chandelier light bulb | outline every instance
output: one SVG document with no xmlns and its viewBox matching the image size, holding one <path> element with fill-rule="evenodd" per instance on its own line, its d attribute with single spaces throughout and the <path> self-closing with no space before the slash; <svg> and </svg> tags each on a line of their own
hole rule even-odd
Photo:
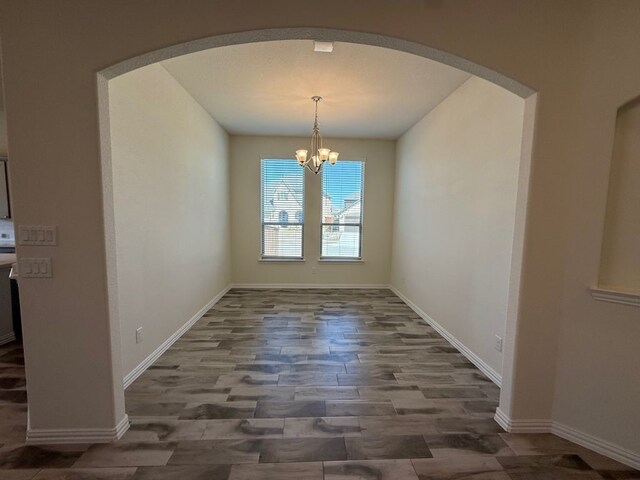
<svg viewBox="0 0 640 480">
<path fill-rule="evenodd" d="M 308 152 L 306 149 L 300 149 L 296 151 L 296 158 L 298 162 L 301 166 L 304 166 L 307 160 L 307 156 Z"/>
<path fill-rule="evenodd" d="M 331 150 L 328 148 L 321 148 L 317 150 L 321 161 L 323 162 L 328 161 Z"/>
<path fill-rule="evenodd" d="M 331 151 L 328 156 L 329 161 L 331 165 L 335 165 L 338 159 L 339 153 L 334 151 Z"/>
</svg>

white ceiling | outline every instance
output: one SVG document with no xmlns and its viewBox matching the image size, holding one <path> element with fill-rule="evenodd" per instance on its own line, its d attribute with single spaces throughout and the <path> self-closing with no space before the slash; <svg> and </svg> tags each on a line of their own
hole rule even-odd
<svg viewBox="0 0 640 480">
<path fill-rule="evenodd" d="M 333 53 L 316 53 L 311 40 L 289 40 L 246 44 L 216 48 L 164 61 L 163 65 L 204 108 L 231 134 L 284 135 L 307 135 L 311 133 L 313 118 L 313 103 L 309 98 L 316 94 L 324 97 L 319 107 L 319 119 L 322 134 L 326 136 L 368 138 L 397 138 L 469 78 L 466 72 L 414 55 L 378 47 L 336 42 Z"/>
</svg>

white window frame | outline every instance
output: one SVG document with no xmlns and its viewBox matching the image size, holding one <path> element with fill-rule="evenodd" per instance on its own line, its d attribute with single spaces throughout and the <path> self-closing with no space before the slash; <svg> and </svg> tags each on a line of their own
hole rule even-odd
<svg viewBox="0 0 640 480">
<path fill-rule="evenodd" d="M 359 241 L 358 250 L 359 256 L 350 257 L 344 256 L 323 256 L 323 227 L 328 226 L 337 225 L 330 223 L 325 223 L 322 210 L 323 208 L 323 200 L 322 196 L 323 188 L 323 181 L 321 176 L 320 197 L 321 195 L 320 204 L 320 253 L 319 260 L 323 262 L 362 262 L 363 254 L 363 246 L 364 204 L 366 159 L 354 159 L 339 160 L 339 162 L 360 162 L 362 165 L 362 169 L 360 194 L 360 223 L 341 223 L 340 226 L 355 226 L 359 227 Z M 331 165 L 324 164 L 322 168 L 331 168 Z"/>
<path fill-rule="evenodd" d="M 295 262 L 304 261 L 305 233 L 304 221 L 301 223 L 264 222 L 264 193 L 263 168 L 264 162 L 271 160 L 289 160 L 297 164 L 296 160 L 292 158 L 281 158 L 276 156 L 260 157 L 260 261 L 291 262 Z M 264 240 L 264 229 L 265 225 L 286 226 L 301 226 L 301 256 L 283 256 L 265 255 L 264 252 L 265 245 Z M 302 201 L 303 221 L 305 217 L 304 213 L 305 205 L 305 172 L 303 169 L 302 174 L 302 193 L 301 197 Z"/>
</svg>

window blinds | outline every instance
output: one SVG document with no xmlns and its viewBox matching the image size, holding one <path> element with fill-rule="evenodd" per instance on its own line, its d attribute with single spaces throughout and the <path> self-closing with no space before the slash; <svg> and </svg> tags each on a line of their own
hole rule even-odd
<svg viewBox="0 0 640 480">
<path fill-rule="evenodd" d="M 263 258 L 303 258 L 304 198 L 304 171 L 295 160 L 283 159 L 262 159 L 261 164 L 261 187 L 262 249 L 261 254 Z"/>
<path fill-rule="evenodd" d="M 324 164 L 322 171 L 322 185 L 321 258 L 361 258 L 361 247 L 362 229 L 364 161 L 350 161 L 346 160 L 338 162 L 334 166 Z"/>
</svg>

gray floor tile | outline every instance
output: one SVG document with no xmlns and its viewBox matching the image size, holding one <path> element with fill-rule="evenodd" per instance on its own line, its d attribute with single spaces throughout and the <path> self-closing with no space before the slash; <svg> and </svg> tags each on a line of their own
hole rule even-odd
<svg viewBox="0 0 640 480">
<path fill-rule="evenodd" d="M 232 289 L 125 391 L 125 399 L 132 426 L 123 439 L 110 445 L 76 446 L 25 446 L 27 411 L 23 354 L 20 343 L 0 346 L 0 478 L 9 480 L 38 479 L 155 479 L 203 480 L 302 479 L 326 479 L 482 479 L 487 480 L 592 478 L 619 479 L 639 478 L 640 473 L 552 435 L 506 435 L 493 419 L 501 390 L 395 295 L 387 289 L 289 289 L 267 290 Z M 436 458 L 417 458 L 433 454 Z"/>
<path fill-rule="evenodd" d="M 363 435 L 371 436 L 390 435 L 422 435 L 439 433 L 435 425 L 435 420 L 429 416 L 415 415 L 405 415 L 399 416 L 372 416 L 360 417 L 360 424 L 363 430 Z"/>
<path fill-rule="evenodd" d="M 426 435 L 424 438 L 430 450 L 434 457 L 447 457 L 465 455 L 469 455 L 476 456 L 480 455 L 501 456 L 506 456 L 515 454 L 502 439 L 498 434 L 479 435 L 471 434 L 444 434 L 442 435 Z"/>
<path fill-rule="evenodd" d="M 314 462 L 321 461 L 346 460 L 346 450 L 343 438 L 288 438 L 280 440 L 263 440 L 261 448 L 260 459 L 260 463 Z"/>
<path fill-rule="evenodd" d="M 20 469 L 10 470 L 0 469 L 0 478 L 3 480 L 32 480 L 33 478 L 39 471 L 38 469 Z"/>
<path fill-rule="evenodd" d="M 326 416 L 326 407 L 324 401 L 308 400 L 302 400 L 300 401 L 283 402 L 273 401 L 259 401 L 255 413 L 255 418 L 274 418 L 297 417 L 321 417 Z"/>
<path fill-rule="evenodd" d="M 236 402 L 206 403 L 204 404 L 188 404 L 180 413 L 178 418 L 182 420 L 225 419 L 236 418 L 253 418 L 257 403 L 256 402 L 246 401 L 238 401 Z"/>
<path fill-rule="evenodd" d="M 206 440 L 243 438 L 247 439 L 252 438 L 256 439 L 263 438 L 281 438 L 283 435 L 285 419 L 281 418 L 253 418 L 251 419 L 238 419 L 212 420 L 207 422 L 203 422 L 204 431 L 202 439 Z"/>
<path fill-rule="evenodd" d="M 40 446 L 8 445 L 0 448 L 0 469 L 22 469 L 45 468 L 60 468 L 69 467 L 75 463 L 87 448 L 80 446 L 76 447 L 63 445 L 57 446 Z"/>
<path fill-rule="evenodd" d="M 540 479 L 561 480 L 576 480 L 580 479 L 589 480 L 599 480 L 603 478 L 577 455 L 536 455 L 532 456 L 518 456 L 496 457 L 500 464 L 513 480 L 536 480 Z"/>
<path fill-rule="evenodd" d="M 406 436 L 400 435 L 395 436 L 364 436 L 356 438 L 346 438 L 345 442 L 347 450 L 348 460 L 391 459 L 431 458 L 432 456 L 426 443 L 423 437 L 419 435 Z"/>
<path fill-rule="evenodd" d="M 85 452 L 74 464 L 74 468 L 97 467 L 117 467 L 140 466 L 156 466 L 165 465 L 171 456 L 177 443 L 167 442 L 150 442 L 148 443 L 118 443 L 94 445 Z"/>
<path fill-rule="evenodd" d="M 175 466 L 153 467 L 139 467 L 131 480 L 176 480 L 180 479 L 185 480 L 228 480 L 231 470 L 231 465 L 205 465 L 201 466 Z"/>
<path fill-rule="evenodd" d="M 129 467 L 127 468 L 88 468 L 84 469 L 80 468 L 66 469 L 49 469 L 41 470 L 32 480 L 131 480 L 136 471 L 136 467 Z M 0 478 L 6 478 L 0 475 Z"/>
<path fill-rule="evenodd" d="M 330 462 L 324 462 L 324 480 L 418 480 L 417 476 L 410 460 L 364 460 L 362 461 Z"/>
<path fill-rule="evenodd" d="M 157 441 L 161 442 L 181 440 L 198 440 L 202 437 L 205 427 L 205 423 L 189 420 L 178 420 L 168 419 L 161 417 L 141 417 L 131 420 L 130 428 L 118 442 L 152 442 Z"/>
<path fill-rule="evenodd" d="M 323 418 L 287 418 L 284 422 L 284 437 L 334 437 L 357 436 L 361 436 L 361 429 L 358 417 L 325 417 Z"/>
<path fill-rule="evenodd" d="M 261 444 L 262 440 L 248 440 L 208 440 L 179 442 L 175 450 L 168 463 L 170 465 L 200 465 L 223 464 L 257 463 L 260 457 Z"/>
<path fill-rule="evenodd" d="M 321 462 L 299 462 L 297 463 L 265 463 L 254 465 L 233 465 L 229 480 L 323 480 L 323 466 Z"/>
<path fill-rule="evenodd" d="M 347 387 L 321 386 L 319 387 L 295 387 L 294 400 L 351 400 L 360 398 L 356 387 Z"/>
<path fill-rule="evenodd" d="M 396 413 L 393 404 L 389 401 L 375 401 L 353 400 L 326 400 L 326 406 L 327 416 L 360 416 L 395 415 Z"/>
<path fill-rule="evenodd" d="M 413 459 L 412 462 L 415 470 L 420 480 L 457 480 L 462 479 L 485 480 L 511 480 L 495 457 L 477 457 L 470 456 L 466 457 L 422 459 Z"/>
</svg>

